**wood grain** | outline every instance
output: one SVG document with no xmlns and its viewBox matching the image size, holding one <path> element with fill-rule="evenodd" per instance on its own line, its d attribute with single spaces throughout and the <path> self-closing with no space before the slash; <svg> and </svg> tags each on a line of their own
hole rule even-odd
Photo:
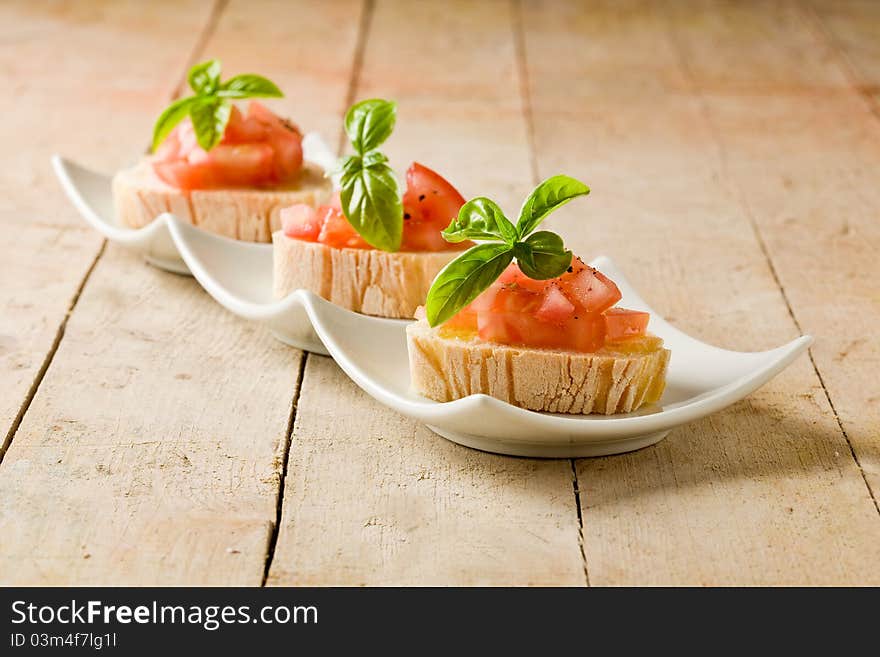
<svg viewBox="0 0 880 657">
<path fill-rule="evenodd" d="M 810 41 L 758 2 L 740 13 L 740 23 L 721 6 L 689 4 L 675 11 L 649 3 L 608 3 L 585 6 L 525 4 L 525 41 L 540 174 L 562 171 L 583 177 L 593 189 L 588 208 L 565 207 L 551 223 L 566 233 L 568 243 L 587 257 L 604 251 L 619 261 L 655 308 L 690 333 L 724 347 L 751 350 L 771 347 L 794 337 L 798 330 L 755 233 L 740 186 L 730 179 L 729 137 L 754 145 L 761 139 L 765 158 L 774 147 L 779 160 L 805 158 L 813 144 L 779 142 L 767 114 L 782 95 L 805 96 L 810 79 L 769 74 L 753 87 L 738 62 L 721 58 L 713 89 L 723 98 L 742 98 L 737 119 L 721 127 L 712 120 L 693 72 L 694 58 L 704 63 L 727 48 L 757 62 L 768 60 L 765 40 L 740 41 L 757 33 L 753 21 L 772 20 L 775 39 L 798 52 Z M 752 584 L 877 582 L 880 526 L 871 498 L 810 361 L 804 358 L 760 391 L 726 411 L 677 430 L 658 446 L 623 456 L 579 461 L 577 469 L 583 509 L 587 566 L 592 584 Z M 699 54 L 680 49 L 679 40 L 683 31 L 702 45 Z M 762 167 L 752 152 L 738 161 L 743 170 Z"/>
<path fill-rule="evenodd" d="M 812 355 L 826 391 L 876 499 L 880 498 L 880 397 L 877 370 L 880 359 L 880 290 L 877 259 L 880 248 L 880 188 L 873 182 L 880 167 L 880 124 L 846 75 L 846 67 L 830 42 L 799 14 L 803 5 L 793 2 L 770 6 L 759 12 L 746 12 L 740 7 L 701 6 L 698 14 L 706 28 L 678 28 L 673 35 L 689 63 L 690 77 L 703 96 L 705 111 L 724 159 L 726 177 L 757 228 L 800 330 L 817 335 Z M 781 78 L 789 81 L 789 86 L 770 95 L 755 112 L 754 90 L 768 88 Z M 735 61 L 739 82 L 734 89 L 726 80 Z M 785 25 L 785 39 L 772 38 Z"/>
<path fill-rule="evenodd" d="M 52 2 L 3 3 L 0 7 L 0 63 L 6 91 L 0 100 L 2 114 L 13 119 L 5 135 L 6 147 L 0 155 L 0 225 L 0 391 L 0 458 L 46 359 L 59 335 L 59 329 L 83 279 L 97 255 L 102 239 L 87 227 L 65 199 L 51 170 L 49 159 L 53 152 L 74 156 L 97 169 L 112 170 L 135 158 L 144 149 L 154 116 L 170 96 L 210 6 L 193 2 L 157 2 L 145 7 L 108 1 L 64 5 Z"/>
<path fill-rule="evenodd" d="M 285 348 L 262 331 L 223 312 L 192 280 L 149 268 L 112 245 L 99 263 L 69 323 L 66 335 L 0 470 L 0 532 L 4 537 L 0 561 L 0 580 L 5 584 L 249 584 L 259 584 L 273 522 L 291 397 L 295 389 L 300 352 Z"/>
<path fill-rule="evenodd" d="M 872 102 L 875 114 L 880 118 L 880 4 L 872 0 L 813 0 L 802 9 L 807 15 L 808 24 L 814 21 L 819 38 L 826 39 L 834 52 L 834 57 L 854 78 L 856 89 Z"/>
<path fill-rule="evenodd" d="M 251 324 L 235 319 L 212 301 L 193 280 L 157 271 L 112 245 L 96 267 L 68 325 L 61 345 L 0 469 L 0 534 L 6 537 L 0 559 L 0 582 L 36 584 L 261 584 L 274 524 L 301 353 L 284 347 Z M 241 17 L 246 14 L 252 27 L 277 23 L 279 4 L 231 3 L 203 52 L 223 58 L 226 71 L 240 72 L 260 62 L 242 60 Z M 340 28 L 331 12 L 317 11 L 317 4 L 284 5 L 312 30 L 292 35 L 290 55 L 322 47 L 331 33 L 352 43 L 356 28 Z M 306 125 L 329 105 L 342 106 L 348 82 L 339 78 L 311 88 L 315 104 L 300 99 L 295 116 Z M 352 49 L 339 48 L 324 55 L 327 66 L 350 67 Z M 289 91 L 298 73 L 284 75 L 260 69 Z M 284 42 L 273 44 L 273 55 L 285 61 Z M 149 134 L 147 121 L 131 134 Z"/>
<path fill-rule="evenodd" d="M 584 584 L 570 463 L 507 458 L 473 451 L 449 443 L 421 425 L 382 407 L 356 388 L 331 360 L 309 357 L 291 447 L 281 528 L 268 584 L 404 585 L 409 584 Z M 484 193 L 514 211 L 531 187 L 527 135 L 520 101 L 509 3 L 500 2 L 411 3 L 379 1 L 372 19 L 356 98 L 389 97 L 399 102 L 398 124 L 386 148 L 398 172 L 416 159 L 448 176 L 466 197 Z"/>
</svg>

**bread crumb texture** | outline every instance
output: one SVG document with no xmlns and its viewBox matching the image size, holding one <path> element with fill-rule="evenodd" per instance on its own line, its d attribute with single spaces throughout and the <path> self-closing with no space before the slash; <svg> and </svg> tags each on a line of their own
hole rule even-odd
<svg viewBox="0 0 880 657">
<path fill-rule="evenodd" d="M 407 327 L 407 334 L 412 385 L 418 393 L 437 401 L 452 401 L 472 394 L 483 393 L 523 408 L 539 411 L 576 414 L 610 414 L 631 412 L 646 404 L 658 401 L 665 387 L 665 377 L 670 353 L 657 338 L 655 349 L 627 354 L 605 350 L 592 354 L 510 346 L 483 342 L 477 338 L 445 336 L 422 320 Z"/>
<path fill-rule="evenodd" d="M 392 253 L 371 249 L 334 248 L 321 243 L 303 241 L 287 237 L 279 231 L 273 235 L 274 252 L 274 297 L 280 299 L 296 289 L 307 289 L 336 304 L 356 312 L 390 318 L 412 318 L 416 308 L 424 303 L 434 276 L 461 251 L 431 252 L 400 252 Z"/>
<path fill-rule="evenodd" d="M 304 203 L 314 207 L 328 200 L 331 192 L 330 181 L 324 177 L 323 170 L 312 164 L 305 164 L 297 180 L 283 186 L 264 189 L 219 189 L 183 191 L 168 185 L 156 176 L 148 159 L 136 166 L 117 173 L 113 180 L 113 193 L 116 218 L 121 225 L 136 229 L 147 225 L 163 212 L 173 213 L 177 218 L 219 235 L 244 241 L 269 243 L 273 232 L 281 229 L 280 210 L 296 203 Z"/>
</svg>

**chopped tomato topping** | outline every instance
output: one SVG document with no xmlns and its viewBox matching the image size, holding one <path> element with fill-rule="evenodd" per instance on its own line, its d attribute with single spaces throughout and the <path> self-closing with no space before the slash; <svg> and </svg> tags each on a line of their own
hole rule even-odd
<svg viewBox="0 0 880 657">
<path fill-rule="evenodd" d="M 511 264 L 493 284 L 470 304 L 446 323 L 444 327 L 475 330 L 482 340 L 504 344 L 585 352 L 597 352 L 607 343 L 644 337 L 648 321 L 648 313 L 611 307 L 622 297 L 615 283 L 575 257 L 568 272 L 555 279 L 540 281 L 528 278 L 515 263 Z"/>
<path fill-rule="evenodd" d="M 316 210 L 311 206 L 304 204 L 297 204 L 283 209 L 279 212 L 283 231 L 287 235 L 294 238 L 309 241 L 316 241 L 320 233 L 322 227 L 322 223 L 318 218 Z"/>
<path fill-rule="evenodd" d="M 582 309 L 591 312 L 602 312 L 611 307 L 620 300 L 622 295 L 614 282 L 609 279 L 597 270 L 584 264 L 580 259 L 574 258 L 572 262 L 571 271 L 564 274 L 559 278 L 559 284 L 568 297 L 577 301 Z"/>
<path fill-rule="evenodd" d="M 235 187 L 254 187 L 278 185 L 295 179 L 302 166 L 302 137 L 297 127 L 279 118 L 259 102 L 251 102 L 245 117 L 237 107 L 233 107 L 221 142 L 208 152 L 198 146 L 191 120 L 188 116 L 175 127 L 158 149 L 153 160 L 154 170 L 164 182 L 183 190 Z"/>
<path fill-rule="evenodd" d="M 608 342 L 618 341 L 640 336 L 645 334 L 649 320 L 649 313 L 641 311 L 637 311 L 621 308 L 611 308 L 604 312 L 607 338 Z"/>
<path fill-rule="evenodd" d="M 403 195 L 402 201 L 404 213 L 404 229 L 401 249 L 405 251 L 441 251 L 465 249 L 473 244 L 469 242 L 454 244 L 445 241 L 441 234 L 457 216 L 465 201 L 461 194 L 445 179 L 434 171 L 414 161 L 406 172 L 406 190 Z"/>
<path fill-rule="evenodd" d="M 413 163 L 407 171 L 407 187 L 402 200 L 404 216 L 401 250 L 417 252 L 460 250 L 472 246 L 471 242 L 455 244 L 446 241 L 441 234 L 449 225 L 465 201 L 456 189 L 437 173 L 417 163 Z M 310 224 L 311 218 L 301 210 L 289 214 L 288 224 L 284 224 L 285 235 L 293 238 L 320 242 L 336 248 L 372 248 L 350 225 L 341 210 L 341 202 L 337 193 L 329 204 L 318 208 L 317 215 L 322 227 L 316 235 Z M 293 226 L 298 220 L 310 225 L 300 227 Z"/>
</svg>

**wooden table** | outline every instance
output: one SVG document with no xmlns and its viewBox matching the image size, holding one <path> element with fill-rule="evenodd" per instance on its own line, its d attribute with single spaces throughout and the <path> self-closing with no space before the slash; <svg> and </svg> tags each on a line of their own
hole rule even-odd
<svg viewBox="0 0 880 657">
<path fill-rule="evenodd" d="M 880 184 L 880 2 L 411 2 L 388 0 L 168 2 L 22 2 L 0 4 L 0 56 L 5 92 L 0 99 L 5 124 L 0 195 L 0 364 L 0 584 L 504 584 L 587 585 L 656 584 L 880 584 Z M 587 180 L 594 194 L 560 211 L 551 222 L 584 257 L 611 254 L 659 311 L 687 332 L 725 348 L 768 349 L 805 332 L 817 336 L 812 352 L 746 401 L 675 431 L 659 445 L 622 456 L 576 460 L 527 460 L 462 449 L 376 403 L 348 380 L 331 359 L 292 350 L 216 305 L 192 279 L 161 272 L 91 232 L 64 198 L 49 169 L 49 154 L 59 151 L 109 173 L 141 155 L 156 115 L 180 89 L 190 64 L 218 56 L 228 74 L 255 70 L 275 80 L 288 95 L 273 106 L 341 145 L 340 117 L 351 100 L 381 95 L 399 101 L 399 123 L 387 149 L 399 171 L 414 158 L 447 173 L 466 196 L 488 195 L 514 212 L 536 180 L 561 171 Z"/>
</svg>

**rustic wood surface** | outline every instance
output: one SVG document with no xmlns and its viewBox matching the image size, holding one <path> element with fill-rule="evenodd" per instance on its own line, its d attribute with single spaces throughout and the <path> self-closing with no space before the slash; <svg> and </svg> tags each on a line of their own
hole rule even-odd
<svg viewBox="0 0 880 657">
<path fill-rule="evenodd" d="M 11 127 L 0 163 L 0 392 L 0 584 L 551 584 L 880 584 L 880 264 L 880 4 L 871 0 L 546 2 L 507 0 L 445 2 L 392 0 L 6 3 L 0 5 L 0 66 L 9 90 L 0 105 Z M 341 114 L 353 99 L 383 95 L 399 101 L 399 125 L 387 148 L 398 169 L 415 158 L 446 173 L 466 196 L 487 195 L 513 209 L 539 178 L 563 171 L 587 180 L 594 193 L 550 220 L 580 255 L 613 255 L 656 308 L 688 333 L 727 348 L 762 350 L 806 332 L 817 337 L 812 351 L 760 391 L 721 413 L 676 430 L 655 447 L 612 458 L 544 461 L 503 457 L 461 448 L 373 401 L 345 377 L 332 360 L 290 349 L 218 307 L 192 279 L 160 272 L 94 235 L 64 199 L 47 162 L 58 151 L 109 173 L 143 153 L 155 114 L 176 94 L 189 64 L 215 55 L 228 73 L 260 71 L 288 93 L 274 107 L 341 146 Z"/>
</svg>

